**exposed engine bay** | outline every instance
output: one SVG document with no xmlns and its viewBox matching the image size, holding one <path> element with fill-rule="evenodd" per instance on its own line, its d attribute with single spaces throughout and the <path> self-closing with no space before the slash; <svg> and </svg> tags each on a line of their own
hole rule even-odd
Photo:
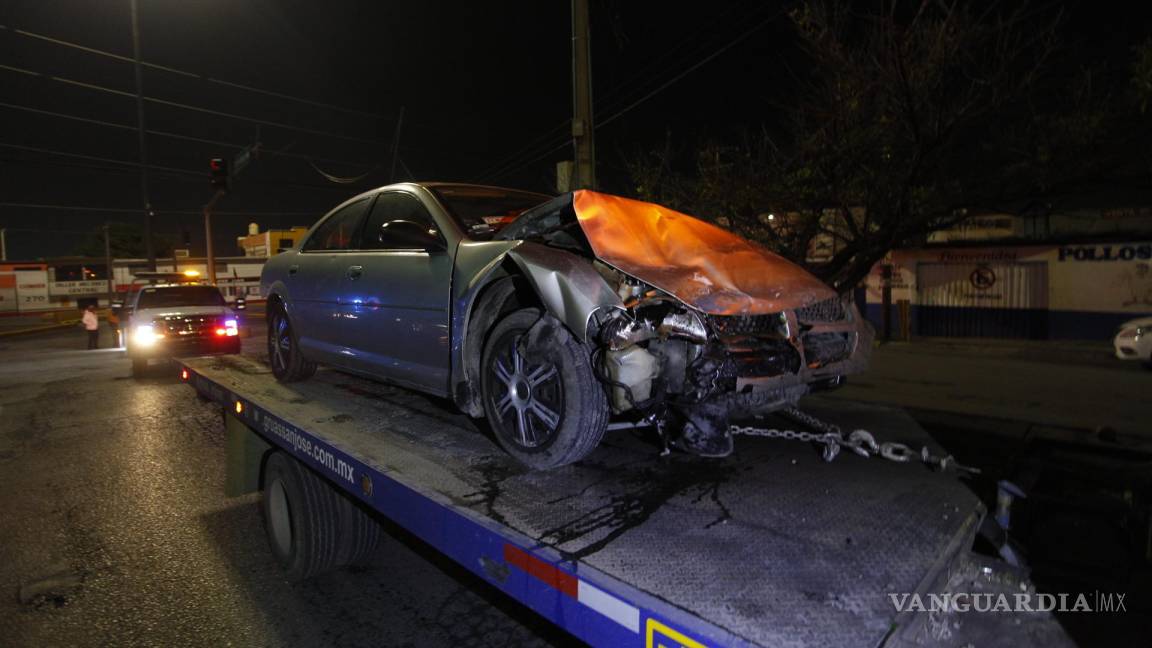
<svg viewBox="0 0 1152 648">
<path fill-rule="evenodd" d="M 870 355 L 873 332 L 849 298 L 841 296 L 803 268 L 754 243 L 698 219 L 658 205 L 584 190 L 565 195 L 528 212 L 497 236 L 525 242 L 511 254 L 536 283 L 536 289 L 552 312 L 574 331 L 583 332 L 596 377 L 606 389 L 612 412 L 620 419 L 655 425 L 670 445 L 704 456 L 726 456 L 733 448 L 728 422 L 790 407 L 809 391 L 837 387 L 847 375 L 865 370 Z M 565 267 L 561 281 L 555 269 Z"/>
<path fill-rule="evenodd" d="M 608 389 L 612 412 L 648 420 L 657 425 L 674 446 L 698 454 L 723 457 L 733 450 L 728 419 L 755 416 L 789 406 L 811 390 L 831 388 L 842 383 L 844 374 L 859 371 L 866 362 L 872 339 L 860 334 L 854 306 L 837 296 L 807 307 L 766 315 L 711 315 L 688 307 L 678 299 L 597 261 L 594 265 L 609 284 L 615 286 L 624 306 L 600 312 L 593 361 L 595 373 Z"/>
</svg>

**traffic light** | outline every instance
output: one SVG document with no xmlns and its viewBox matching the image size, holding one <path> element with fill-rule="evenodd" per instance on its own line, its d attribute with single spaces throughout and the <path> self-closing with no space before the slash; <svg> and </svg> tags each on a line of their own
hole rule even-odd
<svg viewBox="0 0 1152 648">
<path fill-rule="evenodd" d="M 228 161 L 223 158 L 214 158 L 210 160 L 210 168 L 211 176 L 210 180 L 212 187 L 218 190 L 227 190 L 229 178 L 229 168 Z"/>
</svg>

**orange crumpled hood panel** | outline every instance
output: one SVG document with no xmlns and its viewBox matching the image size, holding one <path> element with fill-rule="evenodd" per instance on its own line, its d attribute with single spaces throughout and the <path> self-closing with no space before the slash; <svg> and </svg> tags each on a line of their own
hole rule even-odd
<svg viewBox="0 0 1152 648">
<path fill-rule="evenodd" d="M 690 216 L 650 203 L 608 195 L 588 190 L 574 191 L 573 206 L 579 222 L 596 255 L 604 262 L 674 296 L 687 304 L 704 312 L 717 315 L 766 314 L 800 307 L 836 296 L 832 289 L 805 270 L 780 256 L 727 231 Z"/>
</svg>

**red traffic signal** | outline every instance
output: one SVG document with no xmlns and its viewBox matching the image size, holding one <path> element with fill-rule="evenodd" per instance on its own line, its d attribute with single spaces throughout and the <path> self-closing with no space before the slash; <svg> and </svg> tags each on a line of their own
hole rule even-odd
<svg viewBox="0 0 1152 648">
<path fill-rule="evenodd" d="M 229 173 L 229 168 L 228 161 L 223 158 L 214 158 L 210 160 L 210 182 L 213 187 L 217 189 L 224 190 L 228 189 Z"/>
</svg>

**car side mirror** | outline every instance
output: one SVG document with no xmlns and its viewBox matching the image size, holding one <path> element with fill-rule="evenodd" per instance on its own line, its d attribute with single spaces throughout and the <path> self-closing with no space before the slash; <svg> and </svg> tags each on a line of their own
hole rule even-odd
<svg viewBox="0 0 1152 648">
<path fill-rule="evenodd" d="M 234 302 L 234 310 L 246 310 L 246 299 L 243 297 L 237 297 Z"/>
<path fill-rule="evenodd" d="M 377 244 L 380 249 L 404 249 L 419 248 L 428 251 L 437 251 L 447 249 L 438 230 L 409 220 L 394 220 L 382 224 L 377 236 Z"/>
</svg>

